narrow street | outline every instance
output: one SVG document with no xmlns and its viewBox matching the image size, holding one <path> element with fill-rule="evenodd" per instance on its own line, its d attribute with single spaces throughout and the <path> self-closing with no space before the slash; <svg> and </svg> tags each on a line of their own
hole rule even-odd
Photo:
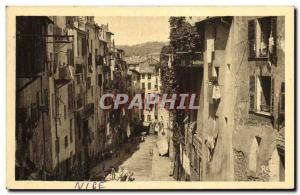
<svg viewBox="0 0 300 195">
<path fill-rule="evenodd" d="M 103 165 L 106 170 L 109 166 L 120 167 L 122 166 L 125 169 L 133 172 L 134 174 L 135 181 L 170 181 L 175 180 L 169 175 L 170 167 L 170 159 L 166 156 L 159 156 L 156 144 L 157 140 L 157 137 L 153 135 L 148 135 L 143 142 L 138 143 L 135 151 L 130 155 L 123 154 L 121 150 L 119 157 L 114 157 L 109 161 L 105 161 L 105 166 L 103 162 L 99 164 L 90 171 L 94 174 L 98 174 L 103 169 Z"/>
</svg>

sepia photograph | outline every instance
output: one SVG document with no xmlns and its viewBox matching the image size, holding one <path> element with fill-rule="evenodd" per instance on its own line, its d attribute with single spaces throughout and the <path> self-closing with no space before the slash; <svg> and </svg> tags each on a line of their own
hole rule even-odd
<svg viewBox="0 0 300 195">
<path fill-rule="evenodd" d="M 89 190 L 122 189 L 284 189 L 294 189 L 294 47 L 294 7 L 277 7 L 264 12 L 264 7 L 254 9 L 250 7 L 238 8 L 211 8 L 177 9 L 152 7 L 150 11 L 145 8 L 100 8 L 76 7 L 57 7 L 62 12 L 56 12 L 54 7 L 31 7 L 25 11 L 20 7 L 7 7 L 7 36 L 8 57 L 7 66 L 8 101 L 7 154 L 7 189 L 58 189 Z"/>
</svg>

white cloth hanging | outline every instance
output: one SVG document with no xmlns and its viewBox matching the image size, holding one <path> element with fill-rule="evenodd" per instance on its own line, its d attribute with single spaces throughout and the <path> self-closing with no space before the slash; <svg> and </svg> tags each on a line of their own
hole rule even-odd
<svg viewBox="0 0 300 195">
<path fill-rule="evenodd" d="M 213 91 L 212 98 L 216 100 L 220 99 L 221 98 L 220 87 L 218 85 L 214 85 L 213 87 Z"/>
<path fill-rule="evenodd" d="M 173 55 L 171 54 L 170 53 L 168 63 L 168 67 L 171 68 L 172 66 L 173 59 Z"/>
<path fill-rule="evenodd" d="M 127 124 L 127 131 L 126 131 L 128 139 L 131 135 L 131 132 L 129 124 Z"/>
<path fill-rule="evenodd" d="M 217 71 L 215 66 L 213 64 L 212 66 L 212 77 L 217 78 Z"/>
</svg>

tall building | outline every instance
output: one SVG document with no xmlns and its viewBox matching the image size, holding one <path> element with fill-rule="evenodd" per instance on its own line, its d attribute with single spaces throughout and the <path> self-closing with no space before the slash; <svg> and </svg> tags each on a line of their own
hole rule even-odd
<svg viewBox="0 0 300 195">
<path fill-rule="evenodd" d="M 16 110 L 17 116 L 16 125 L 17 139 L 16 158 L 16 179 L 38 179 L 71 180 L 90 179 L 89 170 L 104 158 L 106 153 L 110 153 L 114 148 L 119 146 L 123 143 L 129 121 L 130 112 L 121 110 L 107 111 L 101 109 L 99 103 L 102 93 L 110 91 L 131 91 L 130 81 L 120 85 L 127 77 L 127 65 L 123 59 L 124 51 L 116 49 L 107 25 L 97 25 L 92 16 L 83 16 L 79 17 L 73 16 L 57 16 L 55 17 L 17 17 L 17 53 L 16 57 L 17 77 L 17 87 Z M 116 131 L 117 127 L 122 130 Z M 113 137 L 108 137 L 113 134 Z"/>
<path fill-rule="evenodd" d="M 284 175 L 284 118 L 284 95 L 285 91 L 284 78 L 284 17 L 209 17 L 207 18 L 187 19 L 194 22 L 190 25 L 196 29 L 200 39 L 195 50 L 185 50 L 184 46 L 175 48 L 172 66 L 177 80 L 179 93 L 188 92 L 196 93 L 199 109 L 186 112 L 176 111 L 174 123 L 180 124 L 178 128 L 174 129 L 174 146 L 176 150 L 175 154 L 174 177 L 179 180 L 193 180 L 210 181 L 215 180 L 230 181 L 235 180 L 284 181 Z"/>
</svg>

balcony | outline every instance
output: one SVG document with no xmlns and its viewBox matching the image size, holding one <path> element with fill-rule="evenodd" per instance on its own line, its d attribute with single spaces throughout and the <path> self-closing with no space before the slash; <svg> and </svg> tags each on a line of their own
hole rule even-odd
<svg viewBox="0 0 300 195">
<path fill-rule="evenodd" d="M 180 57 L 178 65 L 180 67 L 203 67 L 204 62 L 203 59 L 203 52 L 177 52 L 177 53 Z"/>
<path fill-rule="evenodd" d="M 72 66 L 68 65 L 66 66 L 60 67 L 58 68 L 58 72 L 55 76 L 54 78 L 57 85 L 58 84 L 65 84 L 74 79 L 74 68 Z"/>
</svg>

